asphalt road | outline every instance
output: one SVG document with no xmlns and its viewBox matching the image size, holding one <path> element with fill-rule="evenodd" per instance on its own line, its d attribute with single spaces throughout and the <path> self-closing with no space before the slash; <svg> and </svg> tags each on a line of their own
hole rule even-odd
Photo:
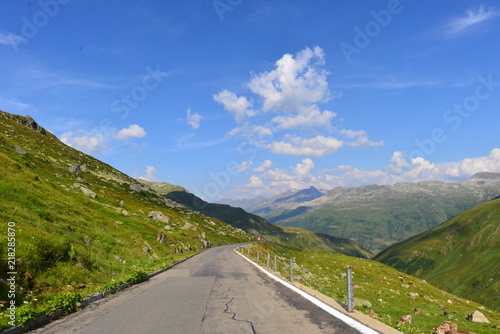
<svg viewBox="0 0 500 334">
<path fill-rule="evenodd" d="M 85 334 L 108 333 L 170 333 L 177 334 L 204 333 L 211 334 L 254 333 L 263 334 L 272 333 L 301 334 L 330 333 L 353 334 L 359 332 L 317 307 L 294 292 L 268 278 L 239 256 L 233 252 L 234 246 L 223 246 L 210 249 L 141 284 L 133 286 L 115 295 L 93 303 L 80 312 L 65 317 L 32 332 L 35 333 L 70 333 Z"/>
</svg>

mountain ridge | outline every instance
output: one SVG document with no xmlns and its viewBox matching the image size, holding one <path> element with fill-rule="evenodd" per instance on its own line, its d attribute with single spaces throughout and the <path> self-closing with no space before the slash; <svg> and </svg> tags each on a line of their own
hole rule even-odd
<svg viewBox="0 0 500 334">
<path fill-rule="evenodd" d="M 328 191 L 322 196 L 310 201 L 298 203 L 279 201 L 280 198 L 287 198 L 293 194 L 286 192 L 251 207 L 249 211 L 259 215 L 281 226 L 291 226 L 342 237 L 346 237 L 356 241 L 366 248 L 377 252 L 392 244 L 434 227 L 446 220 L 481 203 L 500 195 L 500 174 L 483 172 L 463 180 L 449 183 L 435 180 L 410 183 L 399 183 L 391 185 L 367 185 L 356 187 L 337 187 Z"/>
</svg>

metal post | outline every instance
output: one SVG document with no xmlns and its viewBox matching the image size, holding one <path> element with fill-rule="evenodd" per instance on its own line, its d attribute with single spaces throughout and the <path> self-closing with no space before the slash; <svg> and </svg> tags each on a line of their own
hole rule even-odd
<svg viewBox="0 0 500 334">
<path fill-rule="evenodd" d="M 294 281 L 293 272 L 293 258 L 290 258 L 290 282 L 293 282 Z"/>
<path fill-rule="evenodd" d="M 347 266 L 346 270 L 347 286 L 347 311 L 349 312 L 353 312 L 354 308 L 354 293 L 353 289 L 352 272 L 352 267 L 348 266 Z"/>
<path fill-rule="evenodd" d="M 275 253 L 274 256 L 274 272 L 277 272 L 277 257 Z"/>
<path fill-rule="evenodd" d="M 259 261 L 260 252 L 257 252 L 257 263 L 258 265 Z"/>
<path fill-rule="evenodd" d="M 265 267 L 269 268 L 270 264 L 270 253 L 267 253 L 267 266 Z"/>
</svg>

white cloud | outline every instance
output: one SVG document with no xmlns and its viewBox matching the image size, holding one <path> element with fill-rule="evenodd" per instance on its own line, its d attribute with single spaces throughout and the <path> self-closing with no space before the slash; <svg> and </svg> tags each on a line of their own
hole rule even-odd
<svg viewBox="0 0 500 334">
<path fill-rule="evenodd" d="M 332 137 L 325 137 L 321 135 L 316 136 L 316 137 L 308 139 L 296 136 L 287 136 L 288 141 L 276 141 L 267 145 L 267 148 L 272 152 L 278 154 L 301 155 L 318 157 L 327 154 L 334 153 L 344 145 L 344 142 Z"/>
<path fill-rule="evenodd" d="M 337 152 L 342 146 L 357 147 L 371 147 L 384 145 L 383 141 L 374 141 L 368 138 L 364 131 L 343 130 L 340 135 L 347 137 L 347 141 L 339 139 L 330 134 L 337 128 L 332 125 L 333 119 L 339 115 L 335 112 L 321 108 L 321 103 L 325 103 L 342 94 L 333 95 L 328 86 L 327 78 L 329 74 L 325 67 L 325 56 L 322 49 L 317 46 L 311 49 L 307 47 L 295 54 L 284 54 L 276 63 L 272 70 L 253 74 L 247 86 L 253 95 L 252 99 L 242 96 L 238 97 L 235 93 L 225 89 L 214 96 L 214 100 L 222 104 L 226 110 L 234 114 L 236 120 L 239 125 L 227 134 L 228 138 L 238 137 L 259 147 L 267 149 L 275 154 L 302 155 L 316 157 Z M 259 106 L 254 107 L 250 101 L 259 101 Z"/>
<path fill-rule="evenodd" d="M 316 46 L 314 49 L 306 48 L 295 55 L 286 54 L 276 62 L 274 70 L 254 75 L 248 85 L 252 92 L 264 98 L 263 111 L 277 110 L 283 112 L 294 112 L 298 106 L 328 101 L 331 96 L 326 79 L 328 72 L 321 67 L 325 64 L 323 50 Z"/>
<path fill-rule="evenodd" d="M 153 182 L 157 182 L 158 180 L 157 176 L 156 175 L 158 171 L 157 170 L 154 166 L 147 166 L 146 168 L 146 172 L 144 176 L 140 176 L 139 179 L 140 179 Z"/>
<path fill-rule="evenodd" d="M 238 171 L 242 172 L 247 170 L 253 167 L 253 162 L 249 161 L 243 161 L 243 162 L 239 164 L 236 168 Z"/>
<path fill-rule="evenodd" d="M 243 194 L 247 196 L 264 195 L 271 196 L 292 189 L 301 189 L 313 186 L 322 189 L 332 189 L 338 186 L 357 186 L 369 184 L 391 184 L 405 182 L 415 182 L 425 180 L 432 180 L 453 181 L 469 177 L 478 172 L 493 172 L 500 173 L 500 148 L 495 148 L 487 156 L 446 163 L 437 164 L 420 157 L 415 158 L 409 161 L 405 152 L 394 152 L 387 167 L 374 170 L 366 170 L 347 165 L 341 165 L 333 169 L 324 169 L 318 172 L 314 171 L 315 165 L 311 158 L 306 158 L 288 169 L 279 168 L 269 169 L 272 165 L 270 161 L 265 164 L 267 168 L 263 168 L 264 163 L 260 167 L 255 169 L 254 172 L 263 172 L 262 174 L 250 176 L 250 183 L 235 190 L 236 193 Z"/>
<path fill-rule="evenodd" d="M 190 126 L 194 129 L 199 129 L 200 123 L 203 118 L 200 113 L 192 113 L 191 108 L 188 108 L 187 111 L 187 121 Z"/>
<path fill-rule="evenodd" d="M 146 131 L 141 127 L 139 125 L 133 124 L 128 127 L 121 130 L 113 137 L 117 140 L 119 140 L 126 141 L 132 138 L 141 138 L 145 136 L 146 135 Z"/>
<path fill-rule="evenodd" d="M 441 36 L 446 39 L 448 39 L 462 36 L 470 32 L 482 24 L 496 17 L 500 16 L 500 13 L 493 9 L 492 8 L 488 9 L 481 5 L 480 7 L 466 11 L 464 16 L 454 18 L 442 27 Z"/>
<path fill-rule="evenodd" d="M 272 167 L 273 164 L 271 160 L 265 160 L 259 167 L 253 170 L 253 171 L 258 172 L 262 172 Z"/>
<path fill-rule="evenodd" d="M 326 110 L 321 112 L 316 104 L 306 107 L 298 108 L 298 114 L 291 116 L 278 116 L 272 119 L 272 122 L 277 123 L 277 129 L 290 129 L 296 127 L 325 127 L 329 128 L 331 124 L 331 119 L 338 114 Z"/>
<path fill-rule="evenodd" d="M 309 158 L 302 159 L 302 163 L 297 164 L 295 168 L 292 169 L 292 172 L 300 179 L 309 179 L 314 180 L 315 178 L 311 173 L 311 171 L 315 166 L 313 161 Z"/>
<path fill-rule="evenodd" d="M 217 94 L 213 96 L 214 101 L 222 104 L 226 110 L 234 114 L 235 119 L 237 123 L 243 123 L 247 118 L 255 114 L 250 108 L 252 107 L 252 102 L 248 101 L 246 97 L 237 97 L 236 94 L 225 89 Z"/>
<path fill-rule="evenodd" d="M 470 159 L 465 159 L 460 162 L 456 163 L 452 166 L 446 169 L 445 174 L 455 178 L 462 177 L 470 176 L 476 173 L 481 172 L 500 172 L 500 148 L 496 148 L 491 151 L 489 155 L 485 157 L 474 158 Z"/>
<path fill-rule="evenodd" d="M 80 136 L 76 135 L 76 137 L 73 132 L 69 131 L 61 135 L 61 141 L 66 144 L 76 149 L 84 152 L 90 154 L 94 154 L 101 153 L 107 146 L 105 142 L 103 137 L 96 134 L 92 136 L 82 135 Z"/>
</svg>

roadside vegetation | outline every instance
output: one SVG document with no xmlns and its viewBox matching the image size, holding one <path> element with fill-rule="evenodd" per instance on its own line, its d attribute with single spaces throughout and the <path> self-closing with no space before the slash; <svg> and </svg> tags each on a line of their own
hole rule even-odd
<svg viewBox="0 0 500 334">
<path fill-rule="evenodd" d="M 274 254 L 277 254 L 278 270 L 285 278 L 290 279 L 290 258 L 294 258 L 294 279 L 299 282 L 334 299 L 342 304 L 346 305 L 346 266 L 353 267 L 354 292 L 358 305 L 356 309 L 380 321 L 405 333 L 432 333 L 433 329 L 444 321 L 450 321 L 458 324 L 460 330 L 470 331 L 479 334 L 491 334 L 500 332 L 500 313 L 472 301 L 466 300 L 441 290 L 421 279 L 409 275 L 376 261 L 347 256 L 340 254 L 321 252 L 309 252 L 285 245 L 272 242 L 253 243 L 249 248 L 251 260 L 256 261 L 259 252 L 259 265 L 267 266 L 267 253 L 271 254 L 270 270 L 274 270 Z M 477 310 L 481 311 L 491 323 L 474 323 L 465 319 L 470 314 Z M 406 315 L 412 315 L 411 324 L 397 325 L 401 318 Z M 248 251 L 244 249 L 243 254 L 248 257 Z"/>
</svg>

